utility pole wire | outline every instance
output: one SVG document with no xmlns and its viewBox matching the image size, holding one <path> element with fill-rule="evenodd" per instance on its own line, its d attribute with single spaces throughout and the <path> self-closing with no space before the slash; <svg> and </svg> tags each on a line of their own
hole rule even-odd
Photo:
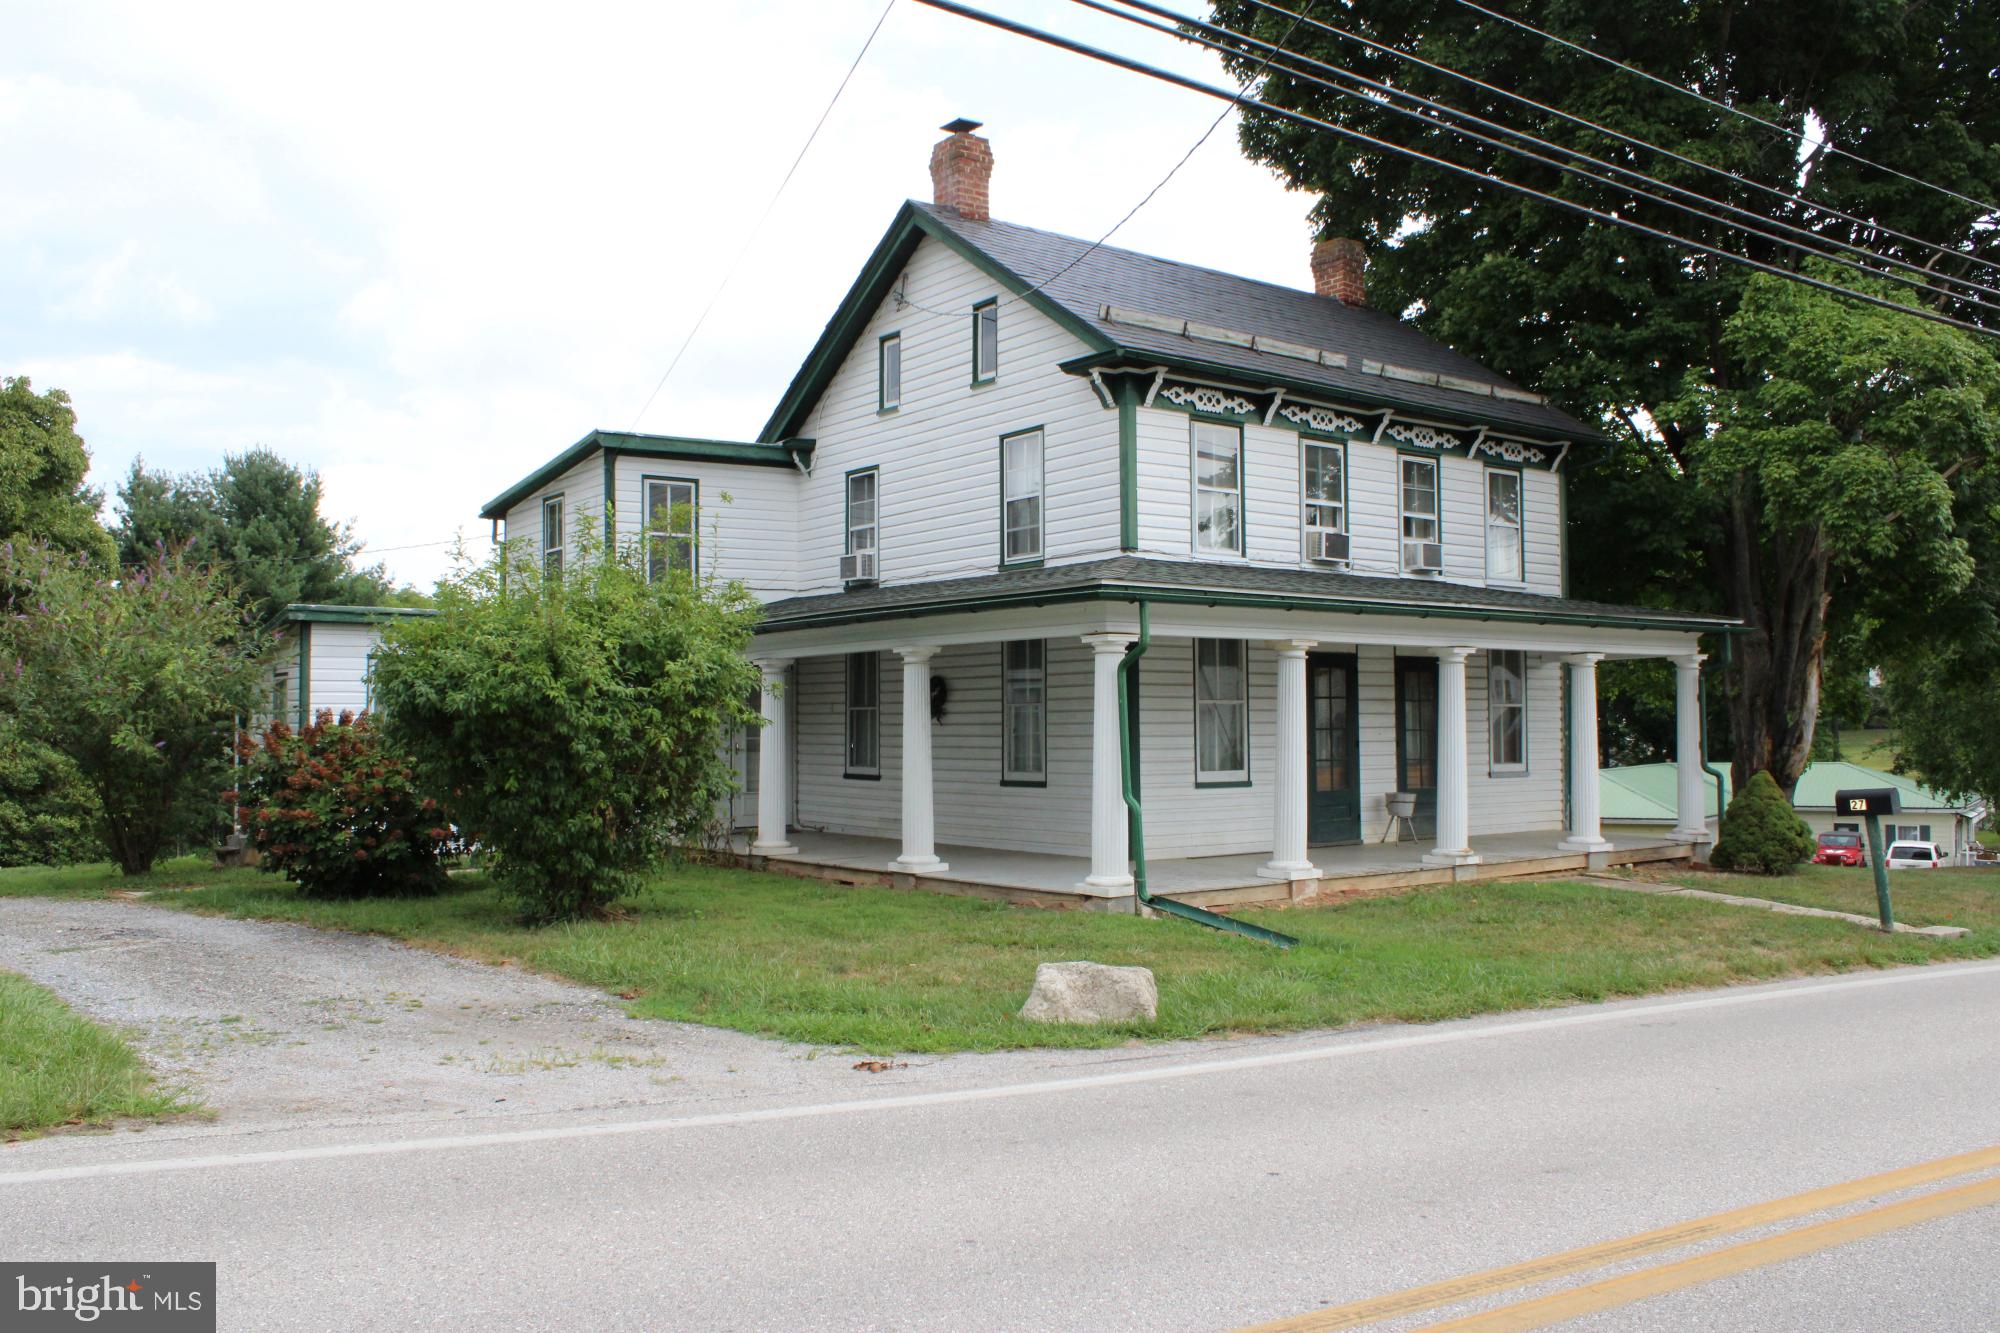
<svg viewBox="0 0 2000 1333">
<path fill-rule="evenodd" d="M 1307 25 L 1390 58 L 1413 64 L 1638 148 L 1662 155 L 1682 165 L 1705 171 L 1785 201 L 1932 251 L 1938 256 L 1962 260 L 1984 268 L 2000 270 L 2000 261 L 1988 260 L 1975 253 L 1946 246 L 1840 210 L 1828 204 L 1810 199 L 1628 134 L 1426 58 L 1377 41 L 1366 36 L 1317 19 L 1305 19 Z M 1277 15 L 1297 17 L 1294 11 L 1269 0 L 1245 0 L 1257 8 Z"/>
<path fill-rule="evenodd" d="M 1665 88 L 1783 134 L 1803 145 L 1809 141 L 1802 132 L 1764 118 L 1596 51 L 1586 46 L 1470 0 L 1455 0 L 1461 5 Z M 1946 195 L 1979 208 L 1986 215 L 2000 214 L 2000 204 L 1980 200 L 1946 187 L 1855 154 L 1823 140 L 1825 150 L 1869 167 Z"/>
<path fill-rule="evenodd" d="M 1995 338 L 2000 335 L 1967 321 L 1820 280 L 1699 241 L 1636 222 L 1476 168 L 1469 167 L 1183 75 L 1129 57 L 949 0 L 916 0 L 924 5 L 1219 99 L 1252 106 L 1268 114 L 1432 164 L 1590 218 L 1851 300 Z"/>
<path fill-rule="evenodd" d="M 1477 115 L 1250 36 L 1210 24 L 1144 0 L 1122 0 L 1129 8 L 1164 16 L 1183 26 L 1176 28 L 1113 7 L 1104 0 L 1072 0 L 1083 7 L 1111 14 L 1134 24 L 1229 55 L 1243 56 L 1245 51 L 1200 34 L 1213 32 L 1267 53 L 1258 73 L 1271 68 L 1277 55 L 1334 73 L 1390 98 L 1409 100 L 1431 111 L 1432 115 L 1400 106 L 1283 63 L 1274 66 L 1279 71 L 1359 102 L 1625 192 L 1636 199 L 1653 202 L 1930 295 L 1962 301 L 2000 314 L 2000 304 L 1939 287 L 1940 281 L 1955 281 L 1997 298 L 2000 291 L 1932 272 L 1902 260 L 1780 221 Z M 1437 118 L 1444 116 L 1491 128 L 1497 132 L 1751 219 L 1757 226 L 1736 223 L 1700 207 L 1661 196 Z M 1834 251 L 1845 251 L 1919 276 L 1913 277 L 1841 258 Z M 1763 228 L 1772 227 L 1806 238 L 1799 242 Z"/>
<path fill-rule="evenodd" d="M 634 431 L 672 375 L 712 310 L 736 273 L 850 82 L 897 1 L 888 0 L 803 144 L 728 268 L 628 428 Z"/>
</svg>

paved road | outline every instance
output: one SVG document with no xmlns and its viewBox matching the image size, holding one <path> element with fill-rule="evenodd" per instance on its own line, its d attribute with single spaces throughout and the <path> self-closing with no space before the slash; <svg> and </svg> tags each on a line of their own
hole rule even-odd
<svg viewBox="0 0 2000 1333">
<path fill-rule="evenodd" d="M 0 1153 L 0 1247 L 6 1258 L 219 1258 L 225 1328 L 1214 1329 L 1278 1319 L 1566 1251 L 2000 1144 L 2000 963 L 1837 978 L 1429 1027 L 929 1066 L 831 1085 L 771 1085 L 757 1098 L 701 1088 L 666 1102 L 529 1116 L 256 1126 L 26 1143 Z M 1578 1328 L 1880 1329 L 2000 1327 L 2000 1211 L 1999 1156 L 1983 1167 L 1743 1229 L 1533 1286 L 1507 1287 L 1368 1327 L 1408 1329 L 1622 1276 L 1643 1283 L 1690 1256 L 1768 1255 L 1773 1236 L 1831 1222 L 1862 1229 L 1853 1242 L 1584 1314 Z M 1973 1201 L 1900 1229 L 1882 1222 L 1903 1199 L 1971 1189 Z"/>
</svg>

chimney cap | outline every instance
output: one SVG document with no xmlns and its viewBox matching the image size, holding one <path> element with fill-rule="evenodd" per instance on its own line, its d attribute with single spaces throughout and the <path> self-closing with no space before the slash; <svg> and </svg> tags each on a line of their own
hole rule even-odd
<svg viewBox="0 0 2000 1333">
<path fill-rule="evenodd" d="M 955 119 L 940 127 L 944 131 L 955 134 L 962 133 L 969 133 L 982 127 L 983 122 L 961 117 Z"/>
</svg>

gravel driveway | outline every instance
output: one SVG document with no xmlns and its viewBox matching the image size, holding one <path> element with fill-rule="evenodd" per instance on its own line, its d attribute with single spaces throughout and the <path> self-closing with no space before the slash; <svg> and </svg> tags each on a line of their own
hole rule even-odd
<svg viewBox="0 0 2000 1333">
<path fill-rule="evenodd" d="M 838 1071 L 854 1082 L 853 1059 L 810 1061 L 808 1049 L 702 1026 L 633 1019 L 601 992 L 503 967 L 460 960 L 376 938 L 290 925 L 204 917 L 132 903 L 0 898 L 0 966 L 47 986 L 80 1012 L 129 1032 L 165 1083 L 186 1085 L 216 1114 L 218 1126 L 532 1113 L 748 1096 L 825 1082 Z"/>
</svg>

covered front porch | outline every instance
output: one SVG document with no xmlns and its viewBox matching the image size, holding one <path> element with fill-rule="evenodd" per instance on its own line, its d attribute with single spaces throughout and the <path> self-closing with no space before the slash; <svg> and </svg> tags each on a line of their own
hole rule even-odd
<svg viewBox="0 0 2000 1333">
<path fill-rule="evenodd" d="M 1606 867 L 1688 858 L 1690 844 L 1670 836 L 1620 834 L 1598 853 L 1552 851 L 1546 834 L 1505 832 L 1471 839 L 1478 860 L 1447 868 L 1425 863 L 1429 844 L 1408 841 L 1313 848 L 1318 879 L 1276 881 L 1263 872 L 1263 854 L 1150 859 L 1146 867 L 1150 892 L 1206 908 L 1312 905 L 1455 882 L 1552 877 Z M 1129 909 L 1132 899 L 1109 899 L 1079 888 L 1090 872 L 1090 858 L 944 844 L 935 848 L 948 870 L 918 876 L 892 868 L 903 848 L 894 838 L 800 831 L 791 834 L 795 852 L 773 857 L 756 852 L 747 833 L 732 839 L 730 851 L 752 867 L 852 884 L 926 888 L 935 891 L 1061 908 Z"/>
</svg>

